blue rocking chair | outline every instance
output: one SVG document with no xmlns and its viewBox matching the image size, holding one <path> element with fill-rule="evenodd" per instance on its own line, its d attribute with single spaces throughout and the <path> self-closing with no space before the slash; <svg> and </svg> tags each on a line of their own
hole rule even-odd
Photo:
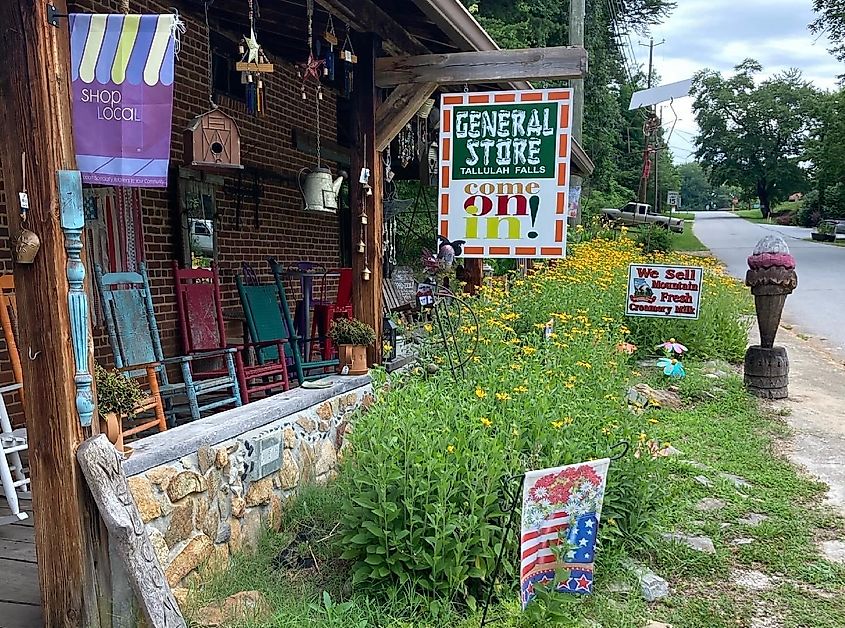
<svg viewBox="0 0 845 628">
<path fill-rule="evenodd" d="M 161 382 L 160 393 L 164 401 L 170 424 L 174 424 L 176 413 L 176 398 L 187 397 L 191 420 L 198 420 L 204 412 L 227 406 L 242 406 L 241 397 L 234 362 L 235 347 L 193 354 L 189 356 L 164 357 L 158 327 L 155 318 L 146 265 L 141 263 L 140 273 L 128 272 L 104 274 L 99 266 L 95 266 L 95 272 L 110 343 L 117 368 L 138 367 L 140 372 L 148 365 L 153 365 L 157 368 Z M 208 379 L 194 380 L 191 364 L 199 360 L 220 360 L 222 357 L 227 375 Z M 183 383 L 171 383 L 167 378 L 167 365 L 179 365 L 183 379 Z"/>
</svg>

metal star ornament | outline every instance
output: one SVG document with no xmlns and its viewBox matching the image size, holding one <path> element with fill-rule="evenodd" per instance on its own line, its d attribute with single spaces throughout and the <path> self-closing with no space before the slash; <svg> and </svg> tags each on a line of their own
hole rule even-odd
<svg viewBox="0 0 845 628">
<path fill-rule="evenodd" d="M 300 70 L 304 85 L 310 78 L 319 83 L 320 81 L 321 71 L 326 61 L 315 57 L 312 50 L 306 62 L 300 65 Z"/>
<path fill-rule="evenodd" d="M 246 58 L 246 62 L 252 64 L 259 64 L 261 48 L 258 42 L 253 28 L 251 28 L 250 37 L 244 36 L 244 42 L 247 48 Z"/>
</svg>

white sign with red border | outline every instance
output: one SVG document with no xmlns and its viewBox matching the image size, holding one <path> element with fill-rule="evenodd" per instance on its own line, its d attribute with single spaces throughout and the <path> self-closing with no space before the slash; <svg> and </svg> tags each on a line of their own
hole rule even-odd
<svg viewBox="0 0 845 628">
<path fill-rule="evenodd" d="M 572 89 L 555 89 L 445 94 L 441 99 L 439 235 L 456 244 L 460 255 L 470 258 L 561 258 L 566 256 L 566 239 L 570 174 Z"/>
<path fill-rule="evenodd" d="M 636 317 L 698 319 L 700 314 L 700 302 L 703 280 L 703 269 L 699 267 L 648 265 L 630 265 L 626 303 L 626 315 Z"/>
</svg>

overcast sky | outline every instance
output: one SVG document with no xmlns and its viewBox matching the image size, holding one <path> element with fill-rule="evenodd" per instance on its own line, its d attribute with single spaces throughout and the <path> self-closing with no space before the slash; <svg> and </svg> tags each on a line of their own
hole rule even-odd
<svg viewBox="0 0 845 628">
<path fill-rule="evenodd" d="M 827 52 L 828 41 L 824 37 L 817 39 L 806 27 L 814 18 L 810 0 L 676 0 L 678 7 L 664 24 L 654 29 L 653 34 L 656 43 L 665 39 L 665 44 L 655 48 L 655 67 L 660 76 L 660 83 L 668 83 L 689 78 L 705 67 L 729 73 L 733 67 L 749 56 L 762 63 L 766 75 L 791 67 L 797 67 L 818 87 L 828 89 L 836 87 L 838 75 L 845 73 L 845 64 L 840 63 Z M 691 161 L 697 128 L 691 108 L 692 98 L 686 98 L 673 104 L 679 118 L 669 142 L 677 162 Z M 648 41 L 631 36 L 637 59 L 645 68 L 648 60 L 648 48 L 637 44 Z M 665 128 L 670 129 L 674 114 L 666 107 L 663 112 Z"/>
</svg>

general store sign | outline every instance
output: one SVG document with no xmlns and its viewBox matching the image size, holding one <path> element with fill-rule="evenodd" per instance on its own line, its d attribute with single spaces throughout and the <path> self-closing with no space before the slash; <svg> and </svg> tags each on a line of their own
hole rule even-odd
<svg viewBox="0 0 845 628">
<path fill-rule="evenodd" d="M 626 316 L 698 319 L 703 275 L 703 269 L 699 267 L 643 265 L 630 265 L 626 306 Z"/>
<path fill-rule="evenodd" d="M 463 256 L 473 258 L 489 257 L 560 258 L 566 255 L 566 221 L 569 204 L 570 146 L 571 119 L 570 108 L 572 94 L 570 89 L 449 94 L 442 97 L 440 135 L 440 235 L 454 242 L 463 242 Z"/>
</svg>

